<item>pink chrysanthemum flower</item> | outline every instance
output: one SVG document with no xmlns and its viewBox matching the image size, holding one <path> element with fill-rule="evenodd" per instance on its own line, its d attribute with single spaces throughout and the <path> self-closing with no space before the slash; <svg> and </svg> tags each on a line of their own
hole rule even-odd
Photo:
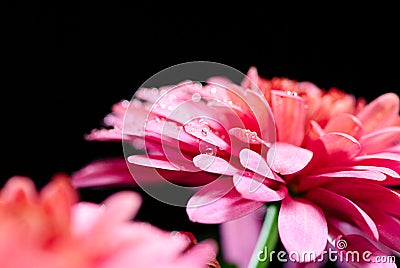
<svg viewBox="0 0 400 268">
<path fill-rule="evenodd" d="M 83 202 L 77 202 L 77 194 L 65 176 L 59 175 L 38 194 L 31 180 L 23 177 L 12 177 L 0 191 L 0 267 L 33 267 L 52 268 L 129 267 L 205 267 L 212 262 L 215 255 L 215 245 L 211 242 L 205 242 L 192 246 L 191 237 L 179 233 L 175 234 L 161 230 L 146 223 L 129 221 L 139 209 L 141 201 L 139 194 L 131 192 L 120 192 L 110 197 L 101 205 Z"/>
<path fill-rule="evenodd" d="M 124 140 L 136 144 L 144 138 L 148 154 L 131 156 L 128 160 L 146 175 L 146 170 L 156 168 L 167 179 L 181 184 L 192 185 L 208 183 L 189 200 L 187 212 L 191 220 L 204 223 L 221 223 L 246 215 L 268 202 L 281 201 L 278 223 L 280 239 L 289 252 L 314 252 L 316 257 L 326 248 L 328 240 L 333 246 L 340 237 L 347 239 L 350 248 L 355 245 L 374 252 L 374 256 L 400 250 L 400 196 L 396 187 L 400 187 L 400 134 L 399 97 L 392 93 L 385 94 L 368 104 L 336 89 L 325 91 L 310 83 L 277 78 L 268 80 L 259 77 L 253 67 L 240 87 L 220 78 L 213 79 L 209 85 L 203 86 L 193 83 L 184 83 L 174 91 L 174 97 L 168 94 L 169 87 L 157 91 L 141 89 L 136 96 L 142 101 L 133 100 L 127 113 L 128 122 L 122 123 L 129 104 L 125 101 L 116 105 L 104 122 L 114 129 L 95 130 L 87 137 L 92 140 L 121 140 L 124 128 Z M 83 186 L 97 171 L 90 166 L 75 175 L 75 183 Z M 112 183 L 126 182 L 126 170 L 121 167 L 117 176 L 113 177 Z M 85 185 L 96 185 L 97 181 L 93 180 Z M 102 170 L 111 175 L 112 168 Z M 204 115 L 208 119 L 194 120 Z M 179 106 L 181 113 L 173 113 Z M 135 117 L 129 116 L 134 111 Z"/>
</svg>

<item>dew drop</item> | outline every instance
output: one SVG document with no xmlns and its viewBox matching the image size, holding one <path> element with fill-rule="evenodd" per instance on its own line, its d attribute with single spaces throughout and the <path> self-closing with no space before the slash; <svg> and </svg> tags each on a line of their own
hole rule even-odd
<svg viewBox="0 0 400 268">
<path fill-rule="evenodd" d="M 293 96 L 297 96 L 298 95 L 297 92 L 288 90 L 286 93 L 287 93 L 287 95 Z"/>
<path fill-rule="evenodd" d="M 167 105 L 164 103 L 160 103 L 160 107 L 161 109 L 165 109 Z"/>
<path fill-rule="evenodd" d="M 194 82 L 194 87 L 198 90 L 202 89 L 203 86 L 202 85 L 200 82 L 196 82 L 195 84 Z"/>
<path fill-rule="evenodd" d="M 199 102 L 201 99 L 201 95 L 198 93 L 194 93 L 192 96 L 192 101 L 195 102 Z"/>
<path fill-rule="evenodd" d="M 208 130 L 206 128 L 202 128 L 201 133 L 203 136 L 207 136 L 208 134 Z"/>
<path fill-rule="evenodd" d="M 155 87 L 151 89 L 151 92 L 155 95 L 157 95 L 159 92 L 157 88 Z"/>
<path fill-rule="evenodd" d="M 211 142 L 204 141 L 200 141 L 199 144 L 199 149 L 200 153 L 210 155 L 216 155 L 217 150 L 216 146 L 210 143 Z"/>
<path fill-rule="evenodd" d="M 208 148 L 206 148 L 205 153 L 208 155 L 214 155 L 214 149 L 210 147 Z"/>
<path fill-rule="evenodd" d="M 217 91 L 218 90 L 214 87 L 211 87 L 210 90 L 210 92 L 215 94 Z"/>
<path fill-rule="evenodd" d="M 130 103 L 128 100 L 123 100 L 121 104 L 123 108 L 128 108 L 128 107 Z"/>
</svg>

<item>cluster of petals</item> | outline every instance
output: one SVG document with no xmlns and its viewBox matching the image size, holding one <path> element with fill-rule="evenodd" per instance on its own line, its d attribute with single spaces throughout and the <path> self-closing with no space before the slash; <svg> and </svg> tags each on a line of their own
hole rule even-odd
<svg viewBox="0 0 400 268">
<path fill-rule="evenodd" d="M 362 99 L 358 99 L 335 88 L 324 90 L 309 82 L 299 82 L 282 78 L 265 79 L 260 77 L 255 68 L 251 68 L 240 86 L 220 77 L 213 78 L 205 85 L 186 81 L 179 85 L 156 89 L 140 89 L 132 102 L 124 101 L 114 105 L 112 113 L 105 118 L 105 124 L 113 128 L 95 130 L 86 137 L 90 140 L 115 141 L 125 140 L 140 149 L 146 148 L 146 154 L 129 156 L 128 161 L 135 171 L 135 177 L 145 177 L 151 182 L 157 182 L 161 178 L 148 176 L 155 170 L 165 179 L 184 185 L 206 185 L 188 201 L 187 211 L 191 220 L 204 223 L 223 223 L 253 212 L 268 202 L 281 202 L 278 221 L 280 239 L 287 250 L 299 252 L 312 251 L 317 257 L 327 246 L 327 240 L 333 245 L 340 239 L 345 239 L 351 245 L 374 252 L 374 256 L 386 255 L 393 251 L 400 252 L 399 236 L 400 232 L 400 136 L 399 97 L 393 93 L 384 94 L 368 104 Z M 132 182 L 122 160 L 114 159 L 107 162 L 98 162 L 88 166 L 75 174 L 74 181 L 77 186 L 127 183 Z"/>
<path fill-rule="evenodd" d="M 29 267 L 60 268 L 75 267 L 79 268 L 154 267 L 208 267 L 207 264 L 212 262 L 215 255 L 215 245 L 208 241 L 193 245 L 191 238 L 183 233 L 173 233 L 161 230 L 147 223 L 130 221 L 139 209 L 141 202 L 140 196 L 133 192 L 120 192 L 109 197 L 101 204 L 78 202 L 77 194 L 70 183 L 69 178 L 59 174 L 38 193 L 33 183 L 30 179 L 23 177 L 12 177 L 0 191 L 0 267 Z"/>
</svg>

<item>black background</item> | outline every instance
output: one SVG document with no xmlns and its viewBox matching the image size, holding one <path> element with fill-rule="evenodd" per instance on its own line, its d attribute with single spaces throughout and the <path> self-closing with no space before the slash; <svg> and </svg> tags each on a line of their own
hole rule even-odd
<svg viewBox="0 0 400 268">
<path fill-rule="evenodd" d="M 24 175 L 33 178 L 40 188 L 55 172 L 71 173 L 95 159 L 123 154 L 121 144 L 91 143 L 84 140 L 83 135 L 92 129 L 100 126 L 101 120 L 110 110 L 112 104 L 124 98 L 130 99 L 138 87 L 153 74 L 172 65 L 188 61 L 205 60 L 214 61 L 229 65 L 243 72 L 251 66 L 256 66 L 263 77 L 283 76 L 298 80 L 309 80 L 324 88 L 337 87 L 358 96 L 363 96 L 369 101 L 381 94 L 390 91 L 398 93 L 400 85 L 399 66 L 399 20 L 394 7 L 358 6 L 354 8 L 326 3 L 322 6 L 303 7 L 286 4 L 276 6 L 266 2 L 261 6 L 246 1 L 218 6 L 213 2 L 191 2 L 191 6 L 186 5 L 174 6 L 170 3 L 108 1 L 92 3 L 69 2 L 61 3 L 32 2 L 26 5 L 13 1 L 6 4 L 6 8 L 2 10 L 2 70 L 0 106 L 1 123 L 0 172 L 0 181 L 4 182 L 13 175 Z M 184 209 L 166 206 L 145 196 L 145 204 L 139 218 L 149 221 L 165 229 L 189 229 L 201 237 L 208 231 L 215 232 L 216 226 L 201 227 L 186 220 Z M 113 190 L 82 190 L 82 199 L 99 202 Z"/>
</svg>

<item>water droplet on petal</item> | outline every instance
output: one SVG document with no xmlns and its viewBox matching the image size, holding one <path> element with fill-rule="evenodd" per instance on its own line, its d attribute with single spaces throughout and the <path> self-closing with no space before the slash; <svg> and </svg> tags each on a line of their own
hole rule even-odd
<svg viewBox="0 0 400 268">
<path fill-rule="evenodd" d="M 208 134 L 208 130 L 206 128 L 202 128 L 201 132 L 203 136 L 207 136 Z"/>
<path fill-rule="evenodd" d="M 151 89 L 151 92 L 156 95 L 159 93 L 158 89 L 155 87 Z"/>
<path fill-rule="evenodd" d="M 212 156 L 216 155 L 217 150 L 216 146 L 208 142 L 204 141 L 200 141 L 199 144 L 199 150 L 201 154 L 214 155 Z"/>
<path fill-rule="evenodd" d="M 127 100 L 123 100 L 121 104 L 123 108 L 128 108 L 130 102 Z"/>
<path fill-rule="evenodd" d="M 198 90 L 202 89 L 203 86 L 202 85 L 200 82 L 196 82 L 195 84 L 194 82 L 194 87 Z"/>
<path fill-rule="evenodd" d="M 208 155 L 214 155 L 214 149 L 210 147 L 208 148 L 206 148 L 205 153 Z"/>
<path fill-rule="evenodd" d="M 160 107 L 161 109 L 165 109 L 167 105 L 164 103 L 160 103 Z"/>
<path fill-rule="evenodd" d="M 218 90 L 214 87 L 211 87 L 210 90 L 210 92 L 215 94 L 217 91 Z"/>
<path fill-rule="evenodd" d="M 192 96 L 192 101 L 197 102 L 199 102 L 201 99 L 201 95 L 198 93 L 194 93 Z"/>
<path fill-rule="evenodd" d="M 286 93 L 287 93 L 287 95 L 293 96 L 297 96 L 298 95 L 297 92 L 288 90 Z"/>
</svg>

